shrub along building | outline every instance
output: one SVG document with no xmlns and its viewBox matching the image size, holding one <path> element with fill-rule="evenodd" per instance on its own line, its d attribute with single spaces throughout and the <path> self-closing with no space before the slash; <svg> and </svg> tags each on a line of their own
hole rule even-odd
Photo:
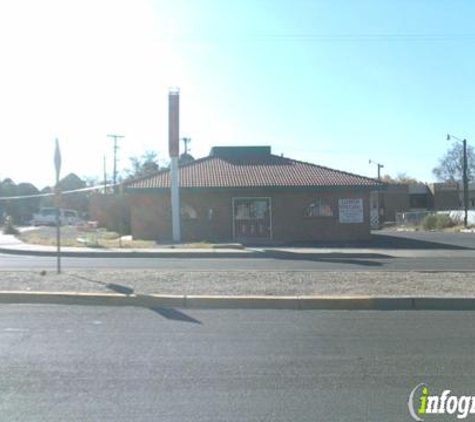
<svg viewBox="0 0 475 422">
<path fill-rule="evenodd" d="M 329 241 L 362 240 L 370 237 L 370 192 L 381 188 L 380 182 L 373 179 L 271 154 L 271 148 L 267 146 L 251 146 L 247 147 L 213 147 L 209 156 L 183 165 L 179 168 L 182 240 L 187 241 L 233 241 L 254 242 Z M 126 186 L 126 191 L 129 195 L 131 208 L 131 231 L 134 238 L 149 239 L 166 242 L 172 238 L 172 230 L 170 196 L 170 172 L 165 170 L 130 182 Z"/>
</svg>

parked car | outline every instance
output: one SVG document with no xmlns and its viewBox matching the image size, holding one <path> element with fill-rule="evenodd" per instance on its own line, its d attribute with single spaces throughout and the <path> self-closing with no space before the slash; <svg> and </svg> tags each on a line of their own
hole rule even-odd
<svg viewBox="0 0 475 422">
<path fill-rule="evenodd" d="M 39 212 L 34 214 L 32 219 L 31 224 L 35 226 L 42 225 L 56 225 L 56 208 L 52 207 L 47 208 L 42 208 Z M 60 209 L 60 225 L 77 225 L 84 224 L 84 220 L 80 218 L 78 212 L 74 210 L 64 209 Z"/>
</svg>

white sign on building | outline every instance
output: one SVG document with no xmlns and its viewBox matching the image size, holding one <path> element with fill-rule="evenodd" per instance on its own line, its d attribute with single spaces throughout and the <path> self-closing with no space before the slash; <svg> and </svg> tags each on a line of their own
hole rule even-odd
<svg viewBox="0 0 475 422">
<path fill-rule="evenodd" d="M 352 198 L 350 199 L 339 199 L 339 222 L 345 224 L 350 223 L 363 223 L 364 219 L 363 206 L 363 198 Z"/>
</svg>

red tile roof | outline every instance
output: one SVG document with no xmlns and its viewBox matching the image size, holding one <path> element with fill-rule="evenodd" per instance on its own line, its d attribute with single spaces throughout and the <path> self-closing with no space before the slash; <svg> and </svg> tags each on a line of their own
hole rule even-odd
<svg viewBox="0 0 475 422">
<path fill-rule="evenodd" d="M 263 155 L 215 156 L 211 155 L 180 167 L 180 187 L 189 188 L 279 187 L 319 187 L 344 186 L 377 187 L 381 184 L 374 179 L 287 158 L 270 154 Z M 126 183 L 127 190 L 154 188 L 170 188 L 169 170 L 164 170 L 152 175 Z"/>
</svg>

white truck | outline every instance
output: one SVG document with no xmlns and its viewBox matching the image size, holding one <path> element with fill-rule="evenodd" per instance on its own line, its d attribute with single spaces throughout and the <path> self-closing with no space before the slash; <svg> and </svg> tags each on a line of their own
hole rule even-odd
<svg viewBox="0 0 475 422">
<path fill-rule="evenodd" d="M 56 208 L 52 207 L 47 208 L 41 208 L 38 213 L 33 214 L 33 217 L 30 223 L 34 226 L 45 225 L 56 225 Z M 74 210 L 64 209 L 60 209 L 60 225 L 77 225 L 84 224 L 84 220 L 80 219 L 78 212 Z"/>
</svg>

